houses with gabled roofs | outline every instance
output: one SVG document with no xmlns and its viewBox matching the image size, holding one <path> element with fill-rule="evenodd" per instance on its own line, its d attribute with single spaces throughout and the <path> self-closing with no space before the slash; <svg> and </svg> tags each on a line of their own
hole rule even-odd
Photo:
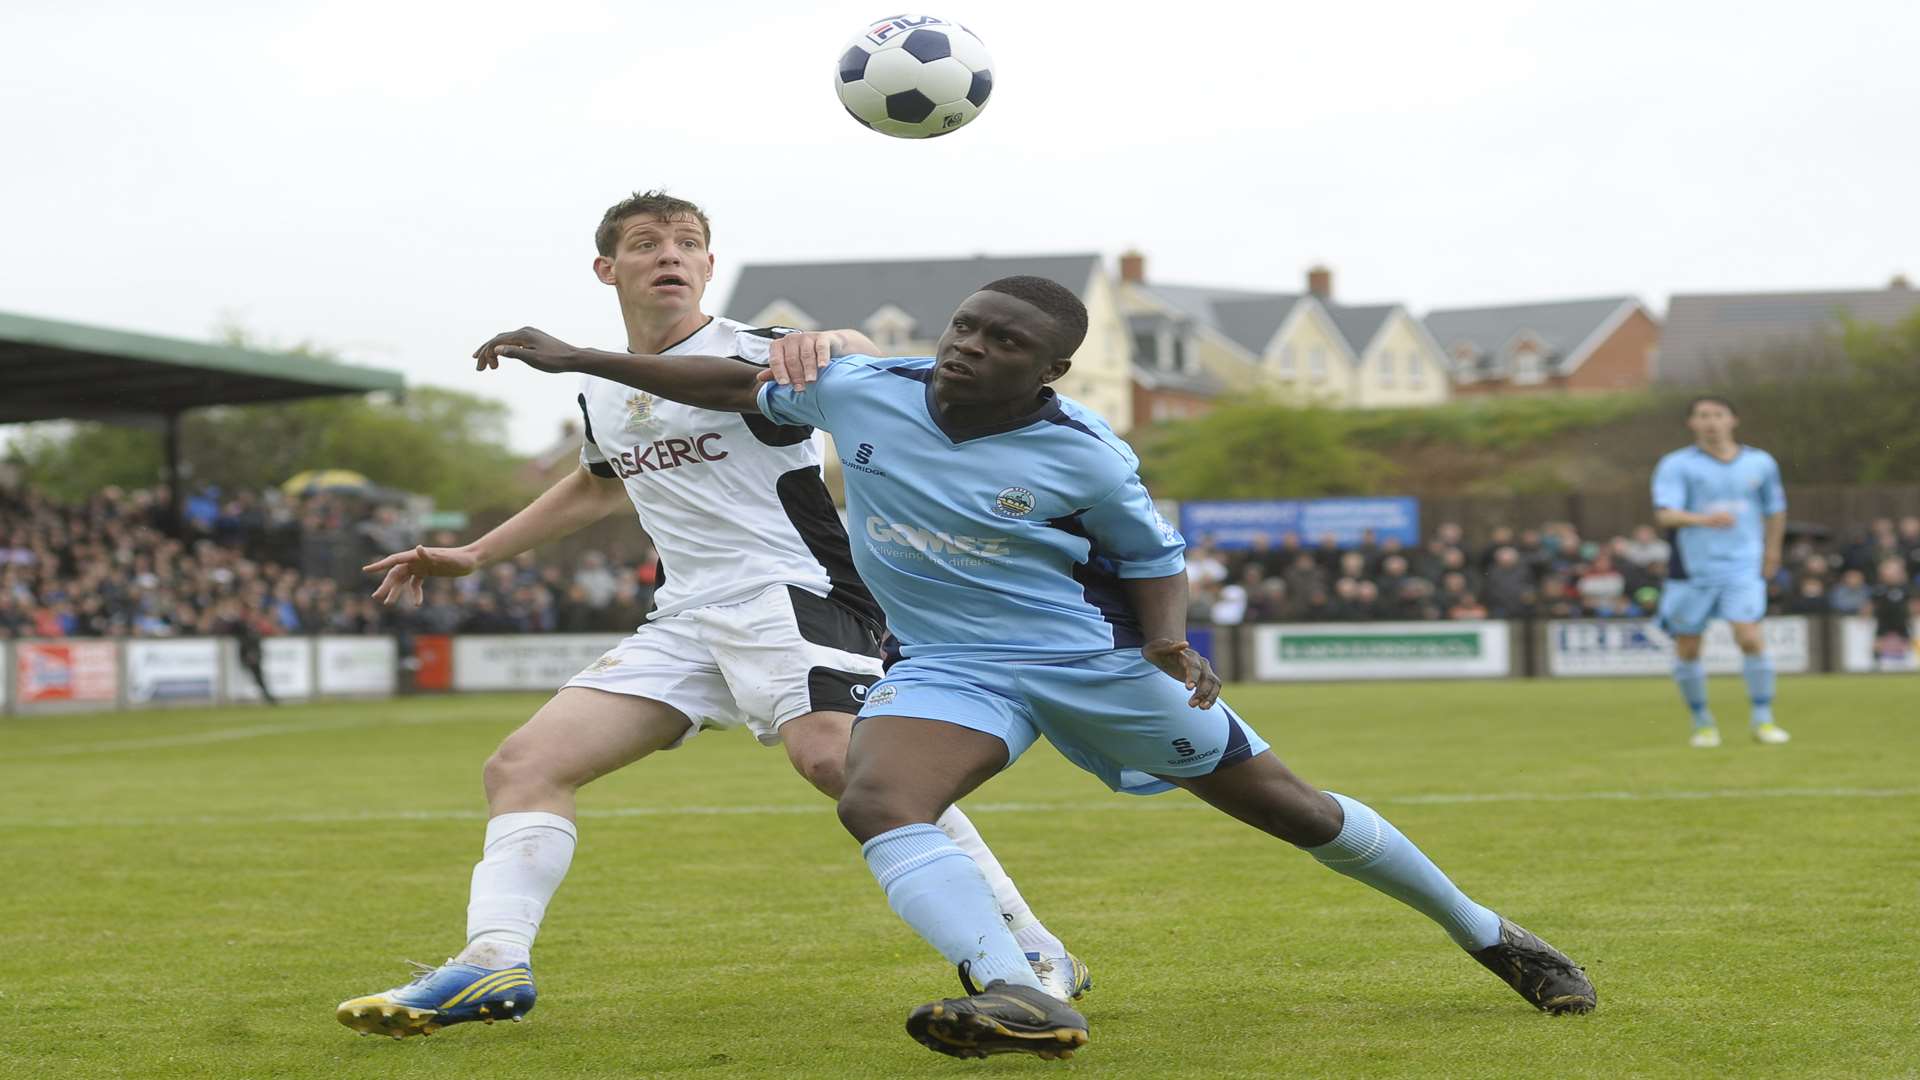
<svg viewBox="0 0 1920 1080">
<path fill-rule="evenodd" d="M 1822 345 L 1848 320 L 1883 326 L 1893 325 L 1920 312 L 1920 295 L 1903 276 L 1897 276 L 1882 290 L 1727 294 L 1679 294 L 1670 299 L 1665 330 L 1654 377 L 1663 384 L 1698 385 L 1732 373 L 1736 364 L 1753 374 L 1764 374 L 1782 366 L 1830 360 L 1834 351 Z"/>
<path fill-rule="evenodd" d="M 1334 301 L 1332 271 L 1320 266 L 1309 271 L 1306 292 L 1296 294 L 1169 284 L 1147 279 L 1144 256 L 1131 252 L 1121 258 L 1121 297 L 1138 341 L 1147 330 L 1187 341 L 1187 351 L 1200 372 L 1237 393 L 1264 392 L 1282 400 L 1348 408 L 1402 407 L 1440 404 L 1451 395 L 1445 357 L 1420 322 L 1400 303 L 1350 307 Z"/>
<path fill-rule="evenodd" d="M 722 311 L 730 317 L 758 325 L 782 325 L 805 329 L 852 327 L 862 330 L 889 355 L 930 355 L 955 306 L 982 285 L 1002 277 L 1027 274 L 1048 278 L 1074 289 L 1089 311 L 1089 331 L 1067 375 L 1056 385 L 1061 392 L 1100 413 L 1122 435 L 1131 427 L 1133 377 L 1132 334 L 1100 255 L 1080 254 L 785 264 L 750 264 L 744 267 Z"/>
<path fill-rule="evenodd" d="M 1631 295 L 1591 299 L 1436 310 L 1426 315 L 1425 326 L 1449 359 L 1455 392 L 1466 395 L 1626 390 L 1649 385 L 1661 337 L 1661 325 L 1645 305 Z"/>
</svg>

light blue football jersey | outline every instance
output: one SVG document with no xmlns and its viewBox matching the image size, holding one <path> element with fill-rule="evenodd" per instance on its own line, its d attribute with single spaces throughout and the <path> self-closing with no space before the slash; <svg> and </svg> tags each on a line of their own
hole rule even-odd
<svg viewBox="0 0 1920 1080">
<path fill-rule="evenodd" d="M 1743 445 L 1731 461 L 1723 462 L 1694 445 L 1663 456 L 1652 476 L 1653 507 L 1700 513 L 1725 511 L 1735 516 L 1733 528 L 1687 527 L 1669 531 L 1674 552 L 1669 565 L 1669 578 L 1705 584 L 1717 584 L 1759 578 L 1763 564 L 1766 516 L 1786 511 L 1786 500 L 1778 466 L 1770 453 Z"/>
<path fill-rule="evenodd" d="M 941 421 L 932 398 L 933 359 L 855 357 L 835 359 L 803 394 L 769 382 L 760 392 L 760 410 L 778 423 L 811 425 L 832 433 L 844 470 L 856 568 L 884 609 L 890 630 L 906 656 L 994 656 L 1033 659 L 1081 655 L 1143 645 L 1139 624 L 1125 601 L 1120 580 L 1171 576 L 1184 570 L 1184 544 L 1178 532 L 1157 513 L 1137 475 L 1138 459 L 1096 414 L 1050 391 L 1034 413 L 986 429 L 959 430 Z"/>
</svg>

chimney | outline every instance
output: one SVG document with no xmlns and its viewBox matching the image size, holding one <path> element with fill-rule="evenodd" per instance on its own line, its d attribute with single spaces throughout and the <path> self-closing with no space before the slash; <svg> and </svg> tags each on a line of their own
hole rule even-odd
<svg viewBox="0 0 1920 1080">
<path fill-rule="evenodd" d="M 1128 250 L 1120 256 L 1119 265 L 1121 280 L 1126 283 L 1135 284 L 1145 284 L 1145 256 L 1137 250 Z"/>
<path fill-rule="evenodd" d="M 1333 288 L 1332 271 L 1324 265 L 1315 265 L 1307 271 L 1307 288 L 1309 293 L 1322 301 L 1331 302 Z"/>
<path fill-rule="evenodd" d="M 1903 273 L 1896 273 L 1891 279 L 1888 286 L 1888 290 L 1897 290 L 1904 291 L 1911 289 L 1911 284 L 1907 276 Z"/>
</svg>

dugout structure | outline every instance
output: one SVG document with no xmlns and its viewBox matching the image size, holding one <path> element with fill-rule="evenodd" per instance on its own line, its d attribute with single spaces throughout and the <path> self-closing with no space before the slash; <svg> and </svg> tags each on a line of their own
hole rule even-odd
<svg viewBox="0 0 1920 1080">
<path fill-rule="evenodd" d="M 180 420 L 186 410 L 215 405 L 238 405 L 380 391 L 404 394 L 405 382 L 401 373 L 290 354 L 179 339 L 0 312 L 0 424 L 65 419 L 154 424 L 164 431 L 166 473 L 176 528 L 184 516 L 184 491 L 180 455 Z"/>
</svg>

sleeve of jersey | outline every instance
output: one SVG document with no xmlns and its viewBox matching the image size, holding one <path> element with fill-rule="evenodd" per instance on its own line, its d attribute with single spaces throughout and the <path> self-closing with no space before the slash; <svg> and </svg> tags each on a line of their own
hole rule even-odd
<svg viewBox="0 0 1920 1080">
<path fill-rule="evenodd" d="M 763 367 L 768 365 L 771 346 L 775 340 L 797 331 L 790 327 L 773 326 L 761 328 L 737 330 L 735 334 L 735 345 L 734 358 Z"/>
<path fill-rule="evenodd" d="M 1787 504 L 1783 483 L 1777 461 L 1770 458 L 1767 477 L 1762 490 L 1762 503 L 1763 513 L 1770 515 L 1786 512 Z"/>
<path fill-rule="evenodd" d="M 617 478 L 617 474 L 595 441 L 585 393 L 583 389 L 578 395 L 577 400 L 582 413 L 583 425 L 583 440 L 580 457 L 582 465 L 596 476 L 609 479 Z"/>
<path fill-rule="evenodd" d="M 1655 509 L 1686 510 L 1686 490 L 1685 479 L 1677 460 L 1668 458 L 1662 460 L 1653 473 L 1652 482 L 1652 501 Z"/>
<path fill-rule="evenodd" d="M 1145 579 L 1171 576 L 1184 570 L 1184 542 L 1178 531 L 1157 512 L 1146 489 L 1135 473 L 1130 473 L 1124 481 L 1082 515 L 1082 522 L 1097 554 L 1112 563 L 1121 579 Z"/>
<path fill-rule="evenodd" d="M 837 409 L 844 407 L 868 372 L 873 358 L 854 356 L 837 358 L 823 368 L 816 381 L 803 392 L 772 382 L 764 383 L 757 394 L 760 411 L 771 420 L 786 425 L 807 425 L 831 432 L 834 428 L 833 418 Z"/>
</svg>

